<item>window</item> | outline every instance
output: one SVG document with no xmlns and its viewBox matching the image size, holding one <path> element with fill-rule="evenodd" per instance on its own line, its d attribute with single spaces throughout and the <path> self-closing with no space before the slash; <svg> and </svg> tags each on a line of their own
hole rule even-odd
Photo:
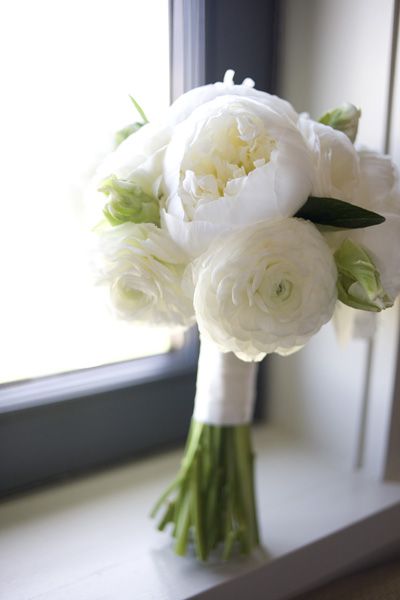
<svg viewBox="0 0 400 600">
<path fill-rule="evenodd" d="M 31 484 L 115 461 L 185 437 L 193 405 L 198 342 L 194 332 L 189 332 L 183 342 L 157 330 L 140 337 L 136 347 L 132 339 L 139 332 L 128 324 L 112 322 L 104 312 L 104 299 L 97 299 L 89 278 L 82 242 L 86 230 L 80 193 L 100 157 L 110 150 L 113 132 L 136 119 L 128 95 L 134 94 L 151 118 L 169 102 L 169 59 L 172 55 L 172 94 L 176 94 L 196 85 L 222 78 L 227 67 L 236 68 L 238 80 L 247 76 L 256 77 L 258 87 L 272 90 L 274 71 L 275 2 L 261 2 L 240 26 L 240 34 L 250 39 L 245 53 L 238 49 L 234 35 L 226 38 L 224 11 L 237 16 L 243 12 L 241 2 L 210 2 L 153 0 L 147 3 L 129 0 L 57 3 L 41 0 L 33 6 L 22 0 L 3 6 L 4 52 L 11 56 L 4 75 L 11 82 L 5 114 L 7 136 L 3 152 L 8 172 L 5 210 L 11 201 L 21 216 L 17 227 L 2 219 L 3 256 L 13 256 L 5 265 L 4 280 L 9 282 L 2 299 L 2 347 L 0 401 L 0 494 Z M 155 356 L 129 361 L 140 353 Z M 168 22 L 173 35 L 169 52 Z M 21 147 L 26 161 L 21 165 Z M 26 15 L 20 27 L 19 15 Z"/>
<path fill-rule="evenodd" d="M 134 94 L 146 110 L 150 119 L 154 118 L 169 105 L 169 18 L 167 1 L 160 0 L 144 3 L 139 0 L 117 0 L 112 5 L 106 1 L 62 2 L 18 0 L 2 4 L 0 47 L 2 55 L 9 57 L 2 65 L 1 153 L 5 176 L 3 186 L 3 212 L 10 212 L 9 217 L 1 220 L 1 255 L 10 257 L 4 263 L 0 321 L 2 354 L 0 370 L 0 383 L 26 379 L 100 365 L 168 351 L 172 343 L 168 332 L 157 329 L 141 328 L 112 318 L 107 307 L 106 295 L 94 286 L 89 261 L 86 241 L 89 222 L 85 217 L 84 191 L 99 162 L 114 147 L 114 133 L 139 118 L 128 96 Z M 149 43 L 150 30 L 152 52 L 142 53 Z M 138 26 L 137 17 L 139 13 L 142 26 Z"/>
<path fill-rule="evenodd" d="M 193 397 L 197 342 L 194 334 L 172 337 L 168 331 L 138 327 L 112 318 L 107 309 L 106 296 L 94 286 L 86 246 L 88 223 L 85 217 L 84 189 L 101 158 L 113 148 L 115 132 L 138 119 L 128 95 L 134 95 L 152 120 L 168 106 L 170 100 L 169 65 L 169 8 L 167 0 L 152 0 L 146 4 L 137 0 L 62 2 L 19 0 L 2 4 L 0 47 L 7 59 L 2 65 L 1 157 L 4 168 L 3 211 L 11 216 L 0 221 L 0 242 L 2 259 L 2 289 L 0 319 L 0 431 L 0 488 L 2 492 L 75 470 L 79 471 L 183 436 L 190 416 L 190 403 L 178 412 L 182 416 L 164 427 L 153 423 L 161 399 L 182 402 Z M 161 382 L 169 385 L 166 393 Z"/>
</svg>

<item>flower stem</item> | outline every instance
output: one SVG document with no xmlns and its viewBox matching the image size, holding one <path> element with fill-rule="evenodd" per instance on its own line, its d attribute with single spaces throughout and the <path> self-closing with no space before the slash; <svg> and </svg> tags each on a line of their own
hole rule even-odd
<svg viewBox="0 0 400 600">
<path fill-rule="evenodd" d="M 164 513 L 158 527 L 162 531 L 168 523 L 172 523 L 176 554 L 185 555 L 189 542 L 192 541 L 199 559 L 205 561 L 213 550 L 223 544 L 222 557 L 227 560 L 237 546 L 242 554 L 249 554 L 259 543 L 258 529 L 254 489 L 253 468 L 254 457 L 251 446 L 250 425 L 224 426 L 217 426 L 205 424 L 192 419 L 184 457 L 177 476 L 157 502 L 152 512 L 153 517 L 165 505 Z"/>
</svg>

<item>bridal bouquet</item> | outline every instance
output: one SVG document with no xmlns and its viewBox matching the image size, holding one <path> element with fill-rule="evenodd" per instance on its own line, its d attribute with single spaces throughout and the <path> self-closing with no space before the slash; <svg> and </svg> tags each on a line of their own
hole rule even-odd
<svg viewBox="0 0 400 600">
<path fill-rule="evenodd" d="M 108 286 L 115 314 L 125 319 L 184 328 L 198 322 L 201 341 L 195 408 L 185 454 L 178 475 L 156 504 L 153 515 L 162 510 L 159 529 L 171 524 L 177 554 L 185 554 L 189 541 L 194 543 L 199 559 L 206 560 L 212 550 L 220 546 L 227 558 L 235 547 L 248 554 L 259 542 L 253 480 L 253 459 L 250 432 L 257 362 L 273 351 L 284 356 L 299 350 L 332 316 L 338 301 L 356 309 L 378 312 L 392 305 L 400 290 L 400 194 L 398 172 L 389 157 L 354 145 L 360 111 L 348 103 L 315 121 L 306 114 L 297 114 L 287 101 L 255 89 L 252 79 L 235 86 L 231 70 L 221 82 L 194 89 L 176 100 L 158 123 L 149 123 L 138 105 L 142 120 L 118 134 L 125 139 L 100 167 L 93 183 L 97 191 L 92 201 L 100 223 L 95 229 L 98 243 L 101 282 Z"/>
</svg>

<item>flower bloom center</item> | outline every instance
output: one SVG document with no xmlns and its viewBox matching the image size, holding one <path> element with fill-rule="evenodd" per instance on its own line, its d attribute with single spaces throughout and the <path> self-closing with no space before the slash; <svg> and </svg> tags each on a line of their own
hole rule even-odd
<svg viewBox="0 0 400 600">
<path fill-rule="evenodd" d="M 198 132 L 187 151 L 181 166 L 181 195 L 187 219 L 191 220 L 197 207 L 219 198 L 236 195 L 243 179 L 256 169 L 264 166 L 270 161 L 272 152 L 276 147 L 276 140 L 269 135 L 264 122 L 256 115 L 246 112 L 239 106 L 231 106 L 229 113 L 224 112 L 211 117 Z"/>
</svg>

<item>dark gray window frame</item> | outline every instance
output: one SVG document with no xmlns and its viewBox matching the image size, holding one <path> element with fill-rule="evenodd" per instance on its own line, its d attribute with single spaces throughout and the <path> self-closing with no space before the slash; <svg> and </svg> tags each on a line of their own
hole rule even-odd
<svg viewBox="0 0 400 600">
<path fill-rule="evenodd" d="M 198 349 L 198 339 L 195 330 L 187 334 L 184 346 L 167 354 L 28 381 L 0 386 L 0 495 L 5 495 L 56 479 L 72 476 L 119 462 L 147 452 L 180 442 L 185 438 L 193 407 Z M 278 20 L 278 0 L 192 0 L 175 0 L 171 3 L 172 59 L 172 86 L 176 94 L 196 85 L 221 80 L 227 67 L 235 69 L 237 83 L 248 76 L 254 78 L 258 88 L 271 92 L 275 91 L 276 43 Z M 265 370 L 265 365 L 259 371 L 256 417 L 262 417 Z"/>
</svg>

